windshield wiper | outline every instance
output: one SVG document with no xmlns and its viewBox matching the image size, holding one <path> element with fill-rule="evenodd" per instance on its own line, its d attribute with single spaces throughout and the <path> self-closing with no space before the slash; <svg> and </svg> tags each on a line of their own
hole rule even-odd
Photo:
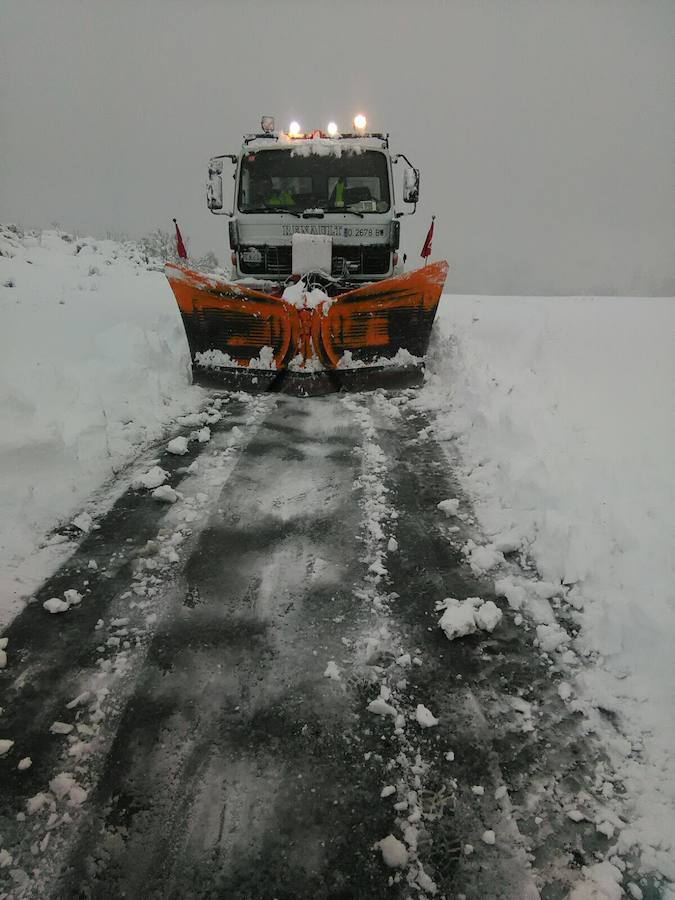
<svg viewBox="0 0 675 900">
<path fill-rule="evenodd" d="M 362 218 L 364 217 L 364 213 L 345 207 L 341 207 L 334 206 L 325 208 L 325 212 L 336 212 L 347 213 L 355 215 Z"/>
<path fill-rule="evenodd" d="M 294 211 L 287 208 L 274 206 L 276 207 L 261 207 L 246 209 L 245 213 L 286 213 L 294 216 L 300 218 L 300 213 Z"/>
</svg>

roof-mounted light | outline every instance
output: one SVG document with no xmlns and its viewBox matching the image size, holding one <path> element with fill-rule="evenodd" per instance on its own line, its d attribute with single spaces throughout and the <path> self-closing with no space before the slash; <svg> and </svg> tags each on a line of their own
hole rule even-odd
<svg viewBox="0 0 675 900">
<path fill-rule="evenodd" d="M 327 124 L 327 133 L 329 137 L 333 137 L 337 136 L 338 132 L 338 125 L 332 121 Z"/>
<path fill-rule="evenodd" d="M 274 117 L 268 116 L 262 116 L 261 123 L 261 128 L 264 133 L 269 134 L 273 133 L 275 129 L 275 121 Z"/>
<path fill-rule="evenodd" d="M 288 133 L 289 137 L 299 137 L 301 133 L 300 124 L 295 120 L 290 123 Z"/>
<path fill-rule="evenodd" d="M 364 132 L 366 128 L 367 124 L 367 120 L 365 115 L 359 113 L 355 116 L 353 120 L 353 124 L 355 131 L 360 132 Z"/>
</svg>

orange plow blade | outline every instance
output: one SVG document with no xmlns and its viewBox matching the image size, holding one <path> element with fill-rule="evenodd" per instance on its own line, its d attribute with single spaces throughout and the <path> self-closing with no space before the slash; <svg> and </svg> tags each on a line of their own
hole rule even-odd
<svg viewBox="0 0 675 900">
<path fill-rule="evenodd" d="M 419 380 L 448 266 L 446 262 L 437 262 L 412 272 L 354 288 L 331 297 L 312 291 L 286 290 L 286 298 L 168 263 L 165 272 L 177 301 L 186 332 L 196 380 L 258 390 L 270 389 L 301 393 L 319 393 L 342 388 L 355 389 L 393 383 L 416 375 Z"/>
</svg>

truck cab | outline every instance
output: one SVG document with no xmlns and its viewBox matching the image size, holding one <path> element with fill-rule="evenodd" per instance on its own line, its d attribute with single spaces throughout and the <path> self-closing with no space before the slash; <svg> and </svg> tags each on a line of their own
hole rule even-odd
<svg viewBox="0 0 675 900">
<path fill-rule="evenodd" d="M 401 215 L 395 208 L 393 166 L 402 158 L 408 165 L 403 176 L 403 202 L 416 205 L 419 193 L 419 173 L 402 155 L 391 157 L 387 135 L 366 133 L 365 125 L 348 134 L 339 134 L 333 122 L 326 131 L 303 133 L 292 127 L 286 132 L 275 132 L 272 118 L 263 117 L 261 133 L 245 136 L 240 154 L 215 157 L 210 160 L 206 202 L 213 213 L 228 215 L 232 267 L 234 279 L 284 281 L 307 270 L 299 259 L 306 258 L 307 242 L 315 244 L 316 267 L 326 276 L 344 283 L 362 283 L 386 279 L 399 272 L 398 255 Z M 233 210 L 224 209 L 223 174 L 228 160 L 235 165 Z M 355 117 L 355 123 L 365 123 L 364 117 Z"/>
</svg>

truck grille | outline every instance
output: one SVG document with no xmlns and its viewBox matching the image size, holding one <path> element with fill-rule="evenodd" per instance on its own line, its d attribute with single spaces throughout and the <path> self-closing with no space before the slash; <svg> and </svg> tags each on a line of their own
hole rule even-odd
<svg viewBox="0 0 675 900">
<path fill-rule="evenodd" d="M 292 251 L 291 246 L 265 246 L 253 248 L 242 248 L 239 257 L 241 271 L 248 274 L 286 275 L 291 275 Z"/>
<path fill-rule="evenodd" d="M 338 277 L 353 275 L 384 275 L 389 271 L 391 257 L 389 247 L 376 246 L 334 246 L 332 253 L 332 275 Z M 242 247 L 239 253 L 239 264 L 241 273 L 255 275 L 290 275 L 292 268 L 292 247 L 287 246 L 267 246 L 254 248 Z"/>
</svg>

